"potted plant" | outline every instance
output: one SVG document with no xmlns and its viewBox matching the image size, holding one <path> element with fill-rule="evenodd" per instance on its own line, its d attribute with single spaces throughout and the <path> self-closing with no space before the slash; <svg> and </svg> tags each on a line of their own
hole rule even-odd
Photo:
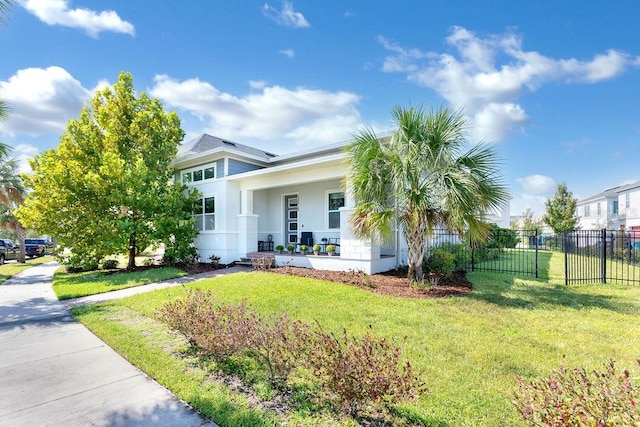
<svg viewBox="0 0 640 427">
<path fill-rule="evenodd" d="M 276 250 L 278 254 L 282 254 L 283 249 L 284 251 L 284 246 L 281 244 L 279 244 L 275 246 L 275 250 Z"/>
<path fill-rule="evenodd" d="M 313 249 L 314 256 L 315 255 L 319 255 L 319 254 L 321 250 L 321 245 L 319 244 L 315 244 L 312 249 Z"/>
<path fill-rule="evenodd" d="M 300 246 L 300 251 L 302 255 L 305 255 L 308 250 L 308 246 L 303 244 L 301 245 Z"/>
<path fill-rule="evenodd" d="M 292 255 L 295 249 L 295 246 L 292 244 L 288 244 L 287 247 L 286 247 L 289 254 Z"/>
<path fill-rule="evenodd" d="M 336 246 L 332 244 L 328 244 L 326 248 L 328 255 L 332 256 L 335 255 L 336 250 Z"/>
</svg>

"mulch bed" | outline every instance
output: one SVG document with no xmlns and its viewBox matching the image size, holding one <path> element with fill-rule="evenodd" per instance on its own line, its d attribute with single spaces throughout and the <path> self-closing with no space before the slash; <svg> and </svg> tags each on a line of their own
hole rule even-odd
<svg viewBox="0 0 640 427">
<path fill-rule="evenodd" d="M 464 295 L 472 292 L 472 284 L 466 278 L 465 272 L 455 272 L 450 279 L 441 279 L 437 286 L 432 286 L 427 289 L 421 289 L 409 286 L 406 273 L 398 271 L 391 271 L 386 273 L 370 275 L 360 272 L 348 272 L 330 271 L 293 267 L 281 267 L 269 271 L 281 274 L 285 274 L 324 280 L 353 285 L 379 294 L 412 298 L 437 298 Z"/>
<path fill-rule="evenodd" d="M 465 295 L 472 292 L 472 284 L 467 280 L 465 272 L 455 272 L 449 279 L 441 279 L 437 286 L 432 286 L 426 289 L 421 289 L 409 286 L 406 272 L 393 270 L 385 273 L 370 275 L 356 271 L 347 272 L 319 270 L 295 267 L 281 267 L 268 270 L 275 273 L 325 280 L 352 285 L 379 294 L 411 298 L 438 298 Z M 216 267 L 209 263 L 200 263 L 196 265 L 182 265 L 178 266 L 191 274 L 201 273 L 228 267 L 220 264 Z"/>
</svg>

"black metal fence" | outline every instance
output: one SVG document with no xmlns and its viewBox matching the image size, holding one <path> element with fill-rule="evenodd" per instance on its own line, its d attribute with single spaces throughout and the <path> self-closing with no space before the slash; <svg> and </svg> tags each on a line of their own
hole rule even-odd
<svg viewBox="0 0 640 427">
<path fill-rule="evenodd" d="M 581 230 L 565 233 L 561 238 L 561 244 L 565 259 L 565 283 L 617 283 L 636 284 L 640 283 L 640 231 L 610 230 L 602 229 L 600 230 Z"/>
<path fill-rule="evenodd" d="M 550 250 L 546 244 L 547 236 L 543 236 L 536 230 L 524 230 L 494 229 L 489 239 L 481 246 L 473 247 L 458 235 L 447 230 L 435 230 L 434 234 L 430 243 L 430 247 L 443 249 L 454 254 L 456 261 L 456 267 L 468 271 L 482 271 L 540 277 L 540 250 Z"/>
<path fill-rule="evenodd" d="M 564 274 L 565 284 L 578 283 L 615 283 L 640 284 L 640 231 L 608 230 L 578 230 L 558 235 L 544 234 L 534 230 L 515 230 L 495 228 L 487 242 L 478 247 L 473 247 L 455 233 L 444 230 L 435 230 L 430 242 L 430 247 L 443 249 L 455 255 L 456 268 L 468 271 L 483 271 L 528 276 L 539 278 L 548 275 L 551 252 L 561 252 L 564 256 Z"/>
</svg>

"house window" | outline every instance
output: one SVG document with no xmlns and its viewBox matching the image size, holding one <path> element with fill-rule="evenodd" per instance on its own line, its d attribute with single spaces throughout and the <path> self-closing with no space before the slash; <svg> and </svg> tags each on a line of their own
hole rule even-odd
<svg viewBox="0 0 640 427">
<path fill-rule="evenodd" d="M 617 215 L 618 213 L 618 201 L 616 200 L 614 201 L 613 202 L 612 211 L 614 215 Z"/>
<path fill-rule="evenodd" d="M 204 180 L 215 179 L 216 175 L 216 170 L 215 166 L 208 166 L 210 167 L 196 169 L 182 172 L 182 183 L 185 184 L 202 181 Z"/>
<path fill-rule="evenodd" d="M 328 229 L 340 229 L 340 215 L 339 208 L 344 206 L 344 192 L 337 192 L 333 193 L 328 193 Z"/>
<path fill-rule="evenodd" d="M 601 204 L 599 201 L 597 204 L 597 216 L 600 217 L 601 215 Z"/>
<path fill-rule="evenodd" d="M 204 179 L 214 179 L 215 177 L 215 167 L 209 167 L 204 169 Z"/>
<path fill-rule="evenodd" d="M 590 215 L 590 205 L 589 207 L 588 205 L 584 207 L 584 217 L 589 217 Z"/>
<path fill-rule="evenodd" d="M 629 208 L 630 206 L 630 194 L 628 193 L 626 194 L 625 195 L 625 208 Z"/>
<path fill-rule="evenodd" d="M 193 216 L 196 228 L 200 231 L 208 231 L 215 230 L 215 197 L 208 197 L 206 198 L 202 198 L 196 201 L 193 212 Z"/>
</svg>

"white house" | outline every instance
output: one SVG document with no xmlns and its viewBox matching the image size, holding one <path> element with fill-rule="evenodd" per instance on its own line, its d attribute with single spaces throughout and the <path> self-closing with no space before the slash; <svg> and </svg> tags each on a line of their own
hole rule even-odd
<svg viewBox="0 0 640 427">
<path fill-rule="evenodd" d="M 640 240 L 640 181 L 631 184 L 615 187 L 581 200 L 577 203 L 577 215 L 580 220 L 580 229 L 595 229 L 604 228 L 616 230 L 620 228 L 633 233 L 635 240 Z"/>
<path fill-rule="evenodd" d="M 314 244 L 321 244 L 325 250 L 328 243 L 337 243 L 338 257 L 276 255 L 276 263 L 330 270 L 360 270 L 370 273 L 389 271 L 406 261 L 406 247 L 399 235 L 386 247 L 354 237 L 350 232 L 347 221 L 354 208 L 354 199 L 342 189 L 345 178 L 345 142 L 315 148 L 291 154 L 277 155 L 237 143 L 204 134 L 180 147 L 173 165 L 178 172 L 177 178 L 187 185 L 197 188 L 202 195 L 200 210 L 195 216 L 199 232 L 195 244 L 203 261 L 212 255 L 220 256 L 221 263 L 230 263 L 258 251 L 273 251 L 276 245 L 299 244 L 303 237 L 312 239 Z"/>
</svg>

